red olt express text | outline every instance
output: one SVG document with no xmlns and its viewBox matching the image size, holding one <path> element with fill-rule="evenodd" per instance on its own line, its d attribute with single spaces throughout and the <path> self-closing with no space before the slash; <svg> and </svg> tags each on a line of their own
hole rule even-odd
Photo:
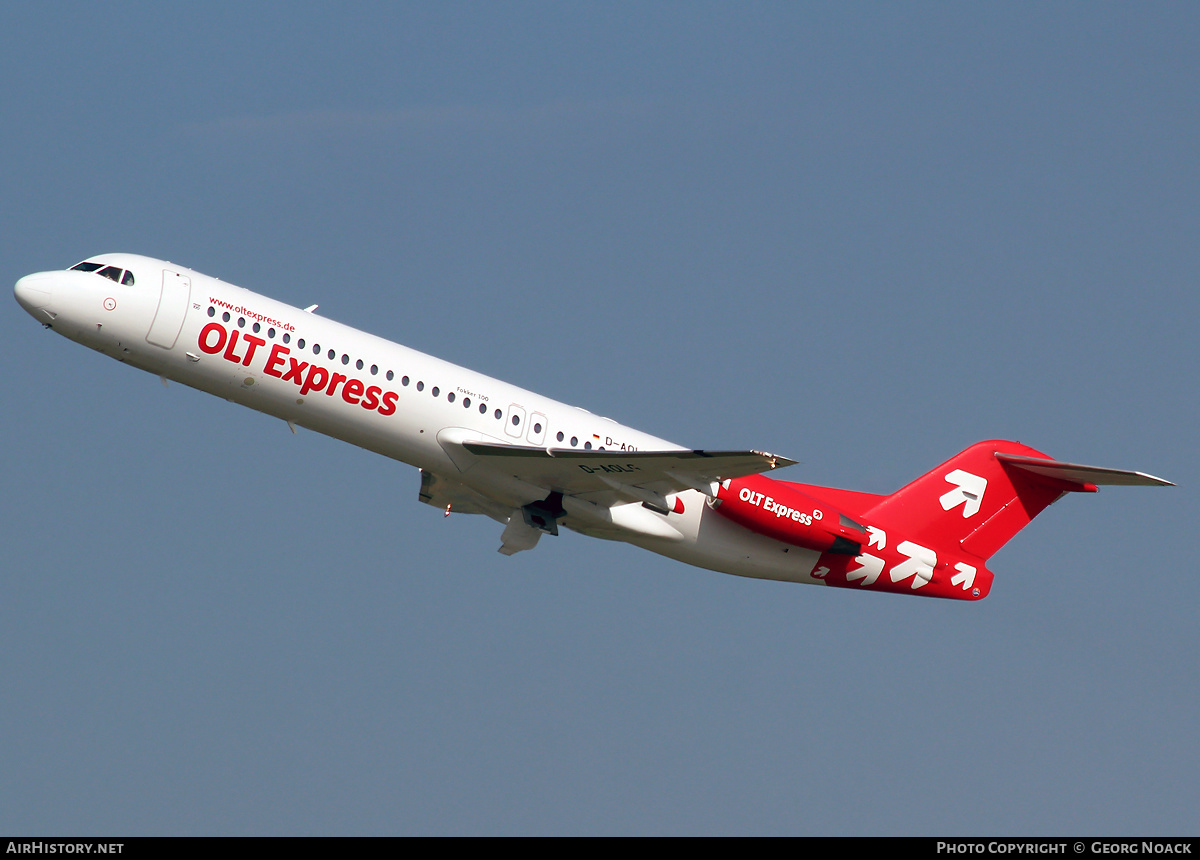
<svg viewBox="0 0 1200 860">
<path fill-rule="evenodd" d="M 387 416 L 395 413 L 399 394 L 394 391 L 384 391 L 380 386 L 367 384 L 358 378 L 334 371 L 314 362 L 301 361 L 291 356 L 291 350 L 283 344 L 272 344 L 269 351 L 259 351 L 268 344 L 265 339 L 235 330 L 231 332 L 219 323 L 210 322 L 199 332 L 198 343 L 200 350 L 209 355 L 220 355 L 226 360 L 249 368 L 257 355 L 266 355 L 262 373 L 296 384 L 301 395 L 322 391 L 332 397 L 339 393 L 344 402 Z"/>
</svg>

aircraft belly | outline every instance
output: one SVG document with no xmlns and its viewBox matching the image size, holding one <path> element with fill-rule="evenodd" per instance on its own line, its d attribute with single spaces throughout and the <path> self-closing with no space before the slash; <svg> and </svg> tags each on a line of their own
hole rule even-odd
<svg viewBox="0 0 1200 860">
<path fill-rule="evenodd" d="M 592 536 L 623 540 L 639 547 L 688 564 L 719 572 L 747 577 L 801 583 L 824 584 L 822 579 L 813 575 L 820 553 L 780 542 L 753 532 L 720 516 L 705 503 L 704 496 L 698 493 L 688 493 L 685 497 L 685 514 L 671 515 L 665 519 L 682 534 L 680 540 L 667 540 L 627 531 L 599 533 L 576 529 Z"/>
<path fill-rule="evenodd" d="M 819 555 L 810 550 L 778 544 L 768 546 L 762 544 L 771 542 L 761 539 L 742 541 L 735 538 L 727 543 L 706 542 L 701 544 L 675 544 L 659 541 L 629 541 L 643 548 L 691 565 L 715 571 L 744 577 L 813 584 L 823 584 L 823 580 L 813 575 Z"/>
</svg>

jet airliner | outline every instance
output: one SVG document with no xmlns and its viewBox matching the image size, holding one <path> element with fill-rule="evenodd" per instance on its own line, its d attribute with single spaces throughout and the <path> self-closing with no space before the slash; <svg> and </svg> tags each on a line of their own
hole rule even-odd
<svg viewBox="0 0 1200 860">
<path fill-rule="evenodd" d="M 699 567 L 742 576 L 877 591 L 972 600 L 987 597 L 994 577 L 985 564 L 1013 535 L 1065 492 L 1095 492 L 1099 484 L 1170 485 L 1148 474 L 1060 462 L 1020 443 L 998 440 L 978 442 L 889 496 L 784 481 L 765 475 L 795 462 L 766 452 L 689 449 L 338 323 L 301 309 L 168 262 L 127 253 L 90 257 L 69 269 L 28 275 L 15 284 L 16 301 L 44 327 L 125 363 L 282 419 L 384 455 L 420 469 L 419 500 L 446 513 L 484 514 L 502 525 L 499 551 L 508 555 L 534 548 L 544 535 L 558 535 L 560 528 L 628 543 Z"/>
</svg>

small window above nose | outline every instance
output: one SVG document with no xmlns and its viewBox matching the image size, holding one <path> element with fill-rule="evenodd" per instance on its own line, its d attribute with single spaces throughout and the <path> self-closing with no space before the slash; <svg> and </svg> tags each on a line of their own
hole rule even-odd
<svg viewBox="0 0 1200 860">
<path fill-rule="evenodd" d="M 107 266 L 96 273 L 102 276 L 106 277 L 120 284 L 123 270 L 114 266 Z"/>
</svg>

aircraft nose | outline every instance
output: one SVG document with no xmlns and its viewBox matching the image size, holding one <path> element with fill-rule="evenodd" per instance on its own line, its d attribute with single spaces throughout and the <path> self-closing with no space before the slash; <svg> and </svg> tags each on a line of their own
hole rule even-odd
<svg viewBox="0 0 1200 860">
<path fill-rule="evenodd" d="M 52 283 L 53 273 L 40 273 L 26 276 L 17 281 L 14 288 L 14 293 L 17 301 L 28 313 L 33 314 L 38 310 L 44 308 L 50 303 L 52 296 Z"/>
</svg>

